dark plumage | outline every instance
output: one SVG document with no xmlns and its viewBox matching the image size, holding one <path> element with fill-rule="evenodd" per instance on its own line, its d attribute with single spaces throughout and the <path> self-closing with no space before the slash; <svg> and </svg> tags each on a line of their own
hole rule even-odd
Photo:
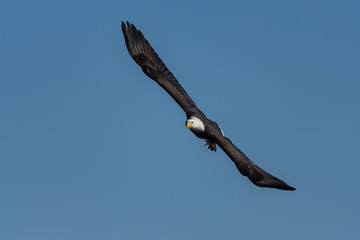
<svg viewBox="0 0 360 240">
<path fill-rule="evenodd" d="M 199 109 L 156 53 L 140 31 L 132 24 L 122 22 L 122 29 L 125 39 L 126 45 L 130 55 L 142 69 L 144 73 L 156 82 L 171 95 L 171 96 L 180 106 L 185 112 L 188 119 L 191 117 L 195 117 L 201 120 L 204 125 L 205 129 L 203 133 L 197 133 L 193 131 L 195 135 L 201 138 L 207 139 L 214 143 L 218 144 L 221 149 L 231 158 L 242 175 L 247 176 L 256 186 L 274 188 L 285 190 L 294 190 L 296 189 L 288 185 L 283 181 L 269 174 L 255 164 L 227 138 L 223 135 L 221 130 L 217 123 L 207 118 L 203 112 Z"/>
</svg>

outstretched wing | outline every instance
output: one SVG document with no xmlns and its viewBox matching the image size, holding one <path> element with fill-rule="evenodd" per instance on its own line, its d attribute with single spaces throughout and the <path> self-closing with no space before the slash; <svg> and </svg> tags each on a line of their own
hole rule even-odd
<svg viewBox="0 0 360 240">
<path fill-rule="evenodd" d="M 135 61 L 142 69 L 145 74 L 155 81 L 170 94 L 172 98 L 176 101 L 187 114 L 188 116 L 196 112 L 201 112 L 186 92 L 182 87 L 174 76 L 162 61 L 146 39 L 143 35 L 141 31 L 137 30 L 134 25 L 127 22 L 126 23 L 122 22 L 122 30 L 124 35 L 127 48 L 130 55 Z"/>
<path fill-rule="evenodd" d="M 218 144 L 223 151 L 228 155 L 235 164 L 237 168 L 242 175 L 247 176 L 250 180 L 252 182 L 256 185 L 260 187 L 264 187 L 275 188 L 285 190 L 290 190 L 292 191 L 296 189 L 288 185 L 283 181 L 273 176 L 262 169 L 254 163 L 239 149 L 227 138 L 217 132 L 213 131 L 210 134 L 211 140 Z"/>
</svg>

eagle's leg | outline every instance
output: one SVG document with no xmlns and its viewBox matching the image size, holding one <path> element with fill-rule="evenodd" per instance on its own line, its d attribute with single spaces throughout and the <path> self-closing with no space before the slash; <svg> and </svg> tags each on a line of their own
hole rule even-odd
<svg viewBox="0 0 360 240">
<path fill-rule="evenodd" d="M 207 139 L 205 139 L 206 143 L 204 146 L 208 146 L 208 147 L 211 151 L 215 151 L 216 153 L 216 144 Z"/>
</svg>

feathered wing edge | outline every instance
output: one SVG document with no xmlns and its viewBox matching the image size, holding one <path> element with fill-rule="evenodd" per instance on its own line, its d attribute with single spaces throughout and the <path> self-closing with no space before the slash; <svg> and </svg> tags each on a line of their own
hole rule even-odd
<svg viewBox="0 0 360 240">
<path fill-rule="evenodd" d="M 140 30 L 136 29 L 134 25 L 127 22 L 126 23 L 122 22 L 122 30 L 124 35 L 127 48 L 130 55 L 135 61 L 142 69 L 145 74 L 155 81 L 168 92 L 175 101 L 182 107 L 184 111 L 188 114 L 195 111 L 200 113 L 200 111 L 192 100 L 173 75 L 159 57 L 150 44 L 145 38 Z"/>
<path fill-rule="evenodd" d="M 283 190 L 289 190 L 291 191 L 296 190 L 295 188 L 290 186 L 283 181 L 273 176 L 265 171 L 254 163 L 239 149 L 227 138 L 223 136 L 217 134 L 214 138 L 215 141 L 231 159 L 235 164 L 237 168 L 241 174 L 248 177 L 251 182 L 260 187 L 276 188 Z"/>
<path fill-rule="evenodd" d="M 127 48 L 130 55 L 135 61 L 142 69 L 146 75 L 155 80 L 160 74 L 166 78 L 175 78 L 172 74 L 161 60 L 157 54 L 153 49 L 150 44 L 145 38 L 141 32 L 141 31 L 137 30 L 134 25 L 127 22 L 126 23 L 122 22 L 122 30 L 124 35 Z"/>
</svg>

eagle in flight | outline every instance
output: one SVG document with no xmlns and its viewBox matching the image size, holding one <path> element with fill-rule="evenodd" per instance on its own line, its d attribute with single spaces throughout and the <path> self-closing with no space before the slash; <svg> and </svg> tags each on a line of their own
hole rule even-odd
<svg viewBox="0 0 360 240">
<path fill-rule="evenodd" d="M 273 176 L 262 169 L 254 163 L 226 137 L 224 136 L 223 132 L 217 123 L 209 119 L 205 115 L 196 105 L 159 57 L 140 31 L 132 24 L 122 22 L 122 29 L 129 54 L 142 69 L 145 74 L 161 86 L 180 106 L 185 111 L 187 118 L 186 123 L 186 127 L 190 129 L 197 137 L 205 139 L 206 143 L 211 151 L 216 151 L 216 144 L 226 153 L 235 164 L 241 174 L 248 177 L 251 182 L 257 186 L 262 187 L 274 188 L 293 191 L 295 188 L 288 185 L 283 181 Z"/>
</svg>

